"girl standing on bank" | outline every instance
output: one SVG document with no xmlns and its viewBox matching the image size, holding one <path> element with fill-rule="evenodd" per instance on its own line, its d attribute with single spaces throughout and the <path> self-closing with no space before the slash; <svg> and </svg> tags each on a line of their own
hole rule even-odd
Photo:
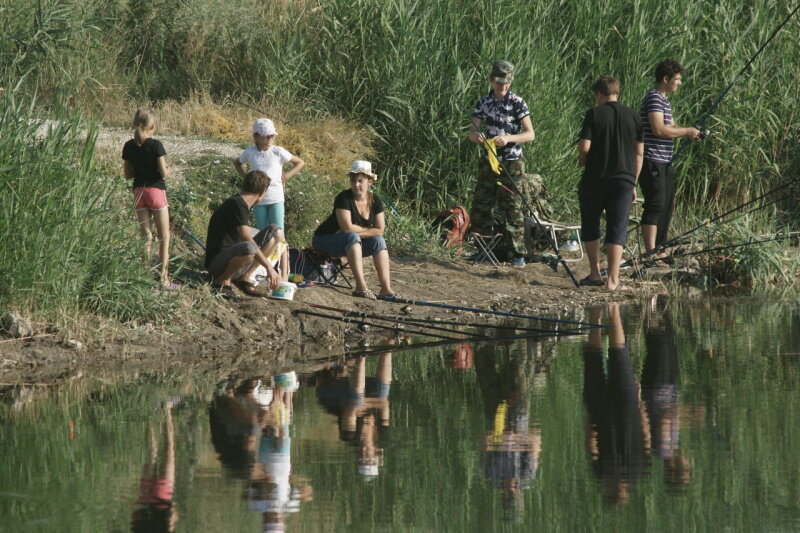
<svg viewBox="0 0 800 533">
<path fill-rule="evenodd" d="M 153 238 L 151 221 L 155 221 L 159 242 L 160 275 L 162 287 L 169 290 L 179 289 L 180 285 L 169 280 L 169 262 L 170 228 L 165 180 L 168 175 L 168 171 L 165 158 L 166 153 L 161 142 L 152 137 L 156 124 L 156 113 L 150 108 L 138 108 L 133 119 L 134 138 L 126 142 L 122 152 L 125 178 L 133 181 L 134 199 L 136 214 L 145 243 L 145 263 L 149 260 Z"/>
<path fill-rule="evenodd" d="M 292 154 L 285 149 L 274 144 L 277 133 L 273 121 L 266 118 L 259 118 L 252 126 L 254 145 L 246 149 L 242 153 L 234 162 L 234 167 L 243 179 L 246 173 L 244 165 L 248 166 L 249 171 L 259 170 L 265 172 L 270 179 L 270 184 L 265 195 L 252 209 L 257 228 L 261 230 L 275 223 L 279 228 L 284 229 L 285 209 L 284 210 L 285 198 L 284 191 L 287 181 L 301 170 L 305 164 L 302 159 Z M 287 164 L 291 164 L 292 168 L 283 174 L 283 166 Z"/>
</svg>

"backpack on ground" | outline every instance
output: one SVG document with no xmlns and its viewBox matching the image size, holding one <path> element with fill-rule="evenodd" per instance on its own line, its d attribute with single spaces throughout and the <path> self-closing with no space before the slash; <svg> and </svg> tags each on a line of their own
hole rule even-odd
<svg viewBox="0 0 800 533">
<path fill-rule="evenodd" d="M 448 248 L 455 246 L 461 247 L 465 236 L 469 227 L 470 219 L 469 215 L 465 207 L 459 205 L 447 210 L 439 212 L 433 222 L 434 226 L 439 228 L 441 240 Z"/>
</svg>

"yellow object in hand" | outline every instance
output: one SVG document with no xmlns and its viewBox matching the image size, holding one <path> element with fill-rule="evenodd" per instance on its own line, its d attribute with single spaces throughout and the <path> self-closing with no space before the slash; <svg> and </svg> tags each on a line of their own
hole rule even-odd
<svg viewBox="0 0 800 533">
<path fill-rule="evenodd" d="M 488 153 L 488 160 L 491 167 L 494 173 L 500 175 L 501 171 L 495 143 L 493 139 L 485 139 L 484 144 Z"/>
</svg>

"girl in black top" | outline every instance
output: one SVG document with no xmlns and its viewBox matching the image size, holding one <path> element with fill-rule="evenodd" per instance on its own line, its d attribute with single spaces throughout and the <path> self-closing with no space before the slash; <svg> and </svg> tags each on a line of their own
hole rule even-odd
<svg viewBox="0 0 800 533">
<path fill-rule="evenodd" d="M 170 234 L 168 206 L 166 198 L 165 178 L 168 174 L 165 157 L 166 153 L 161 142 L 151 137 L 155 130 L 156 115 L 151 108 L 138 108 L 133 119 L 134 138 L 126 142 L 123 148 L 122 157 L 124 161 L 124 174 L 127 179 L 133 180 L 134 198 L 137 219 L 140 225 L 141 233 L 145 241 L 145 263 L 149 259 L 153 237 L 151 226 L 151 218 L 155 221 L 159 239 L 159 256 L 161 281 L 163 288 L 171 290 L 179 289 L 180 285 L 170 281 L 168 273 Z"/>
<path fill-rule="evenodd" d="M 376 295 L 367 287 L 364 275 L 362 257 L 372 256 L 381 288 L 379 296 L 395 296 L 390 283 L 389 257 L 384 238 L 385 220 L 382 202 L 369 191 L 378 176 L 372 172 L 371 164 L 366 161 L 354 161 L 349 173 L 351 187 L 336 196 L 333 213 L 315 230 L 312 246 L 335 258 L 346 256 L 356 282 L 356 288 L 353 295 L 376 300 Z"/>
</svg>

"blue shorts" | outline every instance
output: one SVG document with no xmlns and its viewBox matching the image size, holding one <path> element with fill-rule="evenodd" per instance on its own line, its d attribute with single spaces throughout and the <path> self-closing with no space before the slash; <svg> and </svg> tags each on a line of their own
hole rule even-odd
<svg viewBox="0 0 800 533">
<path fill-rule="evenodd" d="M 388 249 L 383 236 L 370 237 L 363 239 L 355 232 L 348 233 L 339 233 L 324 235 L 314 235 L 312 242 L 312 247 L 323 252 L 330 256 L 336 258 L 347 256 L 347 250 L 354 245 L 360 243 L 362 247 L 362 256 L 366 257 L 371 256 L 380 251 Z"/>
<path fill-rule="evenodd" d="M 280 229 L 284 229 L 284 222 L 285 216 L 284 201 L 272 204 L 264 205 L 254 205 L 252 209 L 256 225 L 259 230 L 267 228 L 269 225 L 273 224 L 277 225 Z"/>
</svg>

